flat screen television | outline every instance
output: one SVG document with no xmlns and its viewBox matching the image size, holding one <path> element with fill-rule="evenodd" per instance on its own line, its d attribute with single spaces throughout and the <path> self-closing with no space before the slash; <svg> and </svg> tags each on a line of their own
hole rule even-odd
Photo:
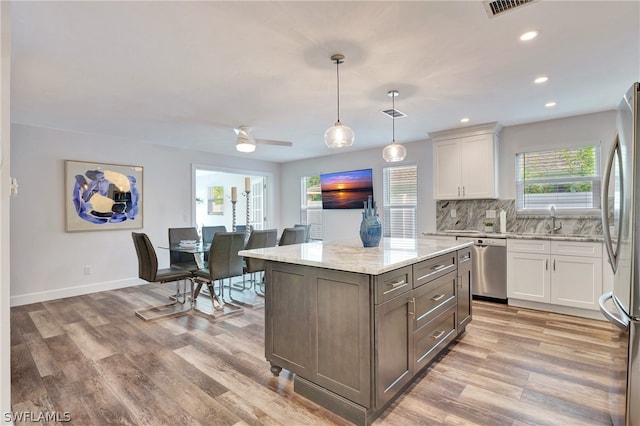
<svg viewBox="0 0 640 426">
<path fill-rule="evenodd" d="M 362 209 L 369 196 L 373 197 L 373 192 L 372 169 L 358 170 L 321 174 L 320 179 L 323 209 Z"/>
</svg>

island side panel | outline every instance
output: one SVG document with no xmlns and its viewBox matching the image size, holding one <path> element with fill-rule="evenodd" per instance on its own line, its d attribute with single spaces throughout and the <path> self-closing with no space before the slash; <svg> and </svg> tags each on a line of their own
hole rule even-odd
<svg viewBox="0 0 640 426">
<path fill-rule="evenodd" d="M 371 332 L 372 313 L 370 275 L 314 268 L 315 299 L 311 304 L 316 310 L 317 325 L 316 327 L 317 357 L 314 382 L 340 395 L 365 407 L 371 407 L 371 357 L 372 345 Z"/>
<path fill-rule="evenodd" d="M 308 275 L 304 266 L 283 264 L 268 261 L 265 278 L 266 285 L 265 310 L 265 357 L 274 366 L 284 368 L 296 374 L 305 375 L 310 375 L 309 371 L 312 366 L 312 337 L 311 294 Z M 277 370 L 271 369 L 276 374 Z"/>
</svg>

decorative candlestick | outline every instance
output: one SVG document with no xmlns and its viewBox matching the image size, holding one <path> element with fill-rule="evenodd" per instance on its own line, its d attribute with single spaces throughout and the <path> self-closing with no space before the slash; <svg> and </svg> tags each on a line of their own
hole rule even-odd
<svg viewBox="0 0 640 426">
<path fill-rule="evenodd" d="M 236 213 L 237 193 L 237 187 L 232 187 L 231 190 L 232 215 L 232 231 L 235 232 L 236 230 Z"/>
<path fill-rule="evenodd" d="M 247 189 L 245 190 L 246 200 L 246 215 L 245 238 L 245 244 L 247 243 L 250 235 L 250 201 L 249 194 L 250 196 L 250 191 L 251 190 Z M 250 187 L 250 186 L 246 186 L 246 188 L 251 188 Z"/>
<path fill-rule="evenodd" d="M 236 230 L 236 206 L 237 200 L 233 200 L 231 201 L 232 205 L 232 231 L 235 232 Z"/>
</svg>

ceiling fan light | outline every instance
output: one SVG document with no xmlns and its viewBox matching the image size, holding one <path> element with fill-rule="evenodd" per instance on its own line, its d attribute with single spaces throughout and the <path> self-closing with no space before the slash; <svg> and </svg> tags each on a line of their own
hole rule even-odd
<svg viewBox="0 0 640 426">
<path fill-rule="evenodd" d="M 326 145 L 331 148 L 338 148 L 347 147 L 352 145 L 354 141 L 354 134 L 353 130 L 349 127 L 343 125 L 339 120 L 335 125 L 331 127 L 325 132 L 324 139 Z"/>
<path fill-rule="evenodd" d="M 382 153 L 383 159 L 387 162 L 394 162 L 403 161 L 406 156 L 406 149 L 403 145 L 399 144 L 394 140 L 384 148 Z"/>
<path fill-rule="evenodd" d="M 255 143 L 246 138 L 240 137 L 238 137 L 236 144 L 236 150 L 240 152 L 245 152 L 249 153 L 255 151 L 256 147 Z"/>
</svg>

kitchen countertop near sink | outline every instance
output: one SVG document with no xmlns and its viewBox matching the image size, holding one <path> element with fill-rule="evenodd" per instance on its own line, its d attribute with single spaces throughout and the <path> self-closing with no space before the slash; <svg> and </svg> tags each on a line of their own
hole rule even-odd
<svg viewBox="0 0 640 426">
<path fill-rule="evenodd" d="M 603 242 L 603 235 L 589 235 L 567 234 L 544 234 L 522 233 L 500 233 L 471 230 L 446 230 L 427 233 L 422 233 L 426 238 L 430 235 L 445 236 L 460 236 L 476 238 L 499 238 L 522 239 L 533 239 L 556 240 L 573 241 L 596 242 Z"/>
</svg>

